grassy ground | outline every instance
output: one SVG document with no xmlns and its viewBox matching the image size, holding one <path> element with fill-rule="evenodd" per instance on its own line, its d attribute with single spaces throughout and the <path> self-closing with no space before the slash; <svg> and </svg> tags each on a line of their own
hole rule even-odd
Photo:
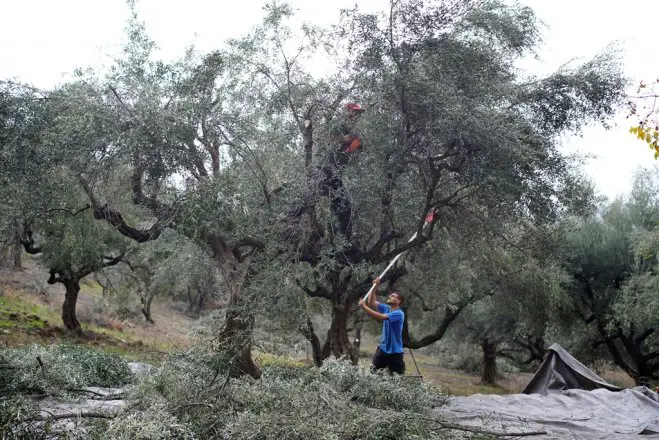
<svg viewBox="0 0 659 440">
<path fill-rule="evenodd" d="M 447 368 L 442 365 L 442 359 L 437 356 L 433 356 L 417 350 L 411 352 L 406 349 L 404 357 L 406 368 L 406 375 L 411 376 L 409 380 L 423 380 L 435 384 L 447 394 L 456 395 L 487 394 L 501 394 L 518 393 L 528 382 L 532 375 L 528 373 L 521 373 L 511 374 L 501 373 L 496 386 L 482 384 L 479 376 Z M 375 351 L 377 344 L 377 336 L 362 336 L 362 353 L 367 354 Z M 366 355 L 359 362 L 365 366 L 369 366 L 371 361 L 371 355 Z"/>
<path fill-rule="evenodd" d="M 151 325 L 138 318 L 132 322 L 119 322 L 108 319 L 101 320 L 93 313 L 94 301 L 102 297 L 102 288 L 94 282 L 83 283 L 77 310 L 84 332 L 83 336 L 73 335 L 62 328 L 60 313 L 63 291 L 57 286 L 46 286 L 37 283 L 46 277 L 34 266 L 28 270 L 21 272 L 0 271 L 0 347 L 12 347 L 36 343 L 43 344 L 67 342 L 81 344 L 121 355 L 129 359 L 157 363 L 170 351 L 185 348 L 188 343 L 187 333 L 195 321 L 166 304 L 155 301 L 152 306 L 152 316 L 157 324 Z M 424 381 L 432 382 L 449 394 L 457 395 L 518 393 L 533 375 L 528 373 L 501 374 L 497 386 L 483 385 L 478 375 L 472 375 L 443 367 L 440 357 L 427 355 L 422 349 L 413 353 L 414 359 L 406 350 L 405 359 L 410 380 L 419 380 L 416 365 Z M 308 358 L 285 358 L 254 350 L 255 360 L 262 365 L 275 362 L 312 363 Z M 621 371 L 613 370 L 601 374 L 606 380 L 624 387 L 633 386 L 633 381 Z M 370 365 L 370 353 L 374 352 L 377 339 L 374 335 L 362 338 L 362 350 L 366 355 L 360 361 L 366 366 Z"/>
<path fill-rule="evenodd" d="M 119 321 L 98 316 L 94 311 L 95 301 L 102 297 L 102 288 L 94 281 L 82 283 L 77 306 L 77 314 L 84 332 L 82 336 L 74 335 L 63 328 L 61 317 L 61 309 L 64 293 L 63 288 L 58 285 L 49 286 L 43 282 L 48 276 L 28 261 L 28 269 L 20 272 L 0 270 L 0 347 L 11 347 L 37 343 L 43 344 L 67 342 L 80 344 L 123 355 L 132 360 L 157 362 L 174 349 L 185 347 L 188 342 L 187 333 L 194 320 L 181 313 L 177 313 L 166 305 L 155 302 L 152 306 L 152 314 L 156 324 L 148 324 L 141 319 L 137 319 L 133 322 Z"/>
<path fill-rule="evenodd" d="M 105 351 L 119 354 L 133 360 L 156 362 L 172 349 L 171 345 L 162 341 L 143 339 L 135 333 L 116 330 L 82 322 L 84 334 L 79 336 L 65 330 L 59 323 L 61 319 L 57 312 L 47 307 L 31 301 L 30 295 L 20 291 L 5 289 L 4 294 L 0 299 L 0 347 L 13 347 L 27 345 L 34 343 L 42 344 L 57 343 L 74 343 L 99 348 Z"/>
</svg>

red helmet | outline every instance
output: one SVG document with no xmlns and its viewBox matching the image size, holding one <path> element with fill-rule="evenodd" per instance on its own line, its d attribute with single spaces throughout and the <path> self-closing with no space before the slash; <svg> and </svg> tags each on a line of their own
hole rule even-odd
<svg viewBox="0 0 659 440">
<path fill-rule="evenodd" d="M 349 111 L 363 112 L 364 110 L 362 106 L 360 104 L 356 103 L 349 103 L 345 105 L 345 109 Z"/>
</svg>

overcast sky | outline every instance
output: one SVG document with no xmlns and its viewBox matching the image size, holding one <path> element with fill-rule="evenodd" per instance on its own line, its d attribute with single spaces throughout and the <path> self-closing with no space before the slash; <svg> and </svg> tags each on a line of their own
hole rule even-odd
<svg viewBox="0 0 659 440">
<path fill-rule="evenodd" d="M 48 87 L 63 80 L 66 74 L 75 68 L 107 62 L 107 55 L 116 52 L 124 37 L 123 31 L 129 12 L 124 0 L 0 0 L 0 78 L 13 77 L 40 87 Z M 617 40 L 623 49 L 626 74 L 636 83 L 642 79 L 652 81 L 659 77 L 659 58 L 656 51 L 656 31 L 651 20 L 659 15 L 659 0 L 600 1 L 590 0 L 522 0 L 521 3 L 531 6 L 546 26 L 543 33 L 544 42 L 539 51 L 540 61 L 529 60 L 522 65 L 534 74 L 549 73 L 573 58 L 587 59 Z M 179 56 L 185 47 L 193 42 L 202 51 L 219 47 L 225 39 L 243 34 L 260 20 L 264 0 L 138 0 L 139 17 L 146 22 L 148 33 L 158 44 L 166 58 Z M 628 133 L 629 123 L 621 114 L 616 120 L 617 126 L 608 131 L 600 127 L 587 128 L 580 137 L 568 137 L 564 142 L 566 150 L 598 155 L 587 164 L 586 172 L 596 182 L 599 192 L 611 198 L 629 190 L 632 173 L 639 166 L 653 166 L 655 162 L 649 148 Z M 340 8 L 359 4 L 360 8 L 371 11 L 385 8 L 388 0 L 291 0 L 302 19 L 319 24 L 334 22 Z"/>
</svg>

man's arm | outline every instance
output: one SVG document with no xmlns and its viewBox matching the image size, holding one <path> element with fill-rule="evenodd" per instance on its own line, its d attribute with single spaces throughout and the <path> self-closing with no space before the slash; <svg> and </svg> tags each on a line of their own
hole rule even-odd
<svg viewBox="0 0 659 440">
<path fill-rule="evenodd" d="M 372 291 L 368 298 L 368 306 L 373 309 L 377 309 L 377 289 L 380 283 L 380 278 L 376 277 L 373 281 L 374 286 Z"/>
<path fill-rule="evenodd" d="M 381 322 L 389 318 L 390 317 L 386 314 L 380 313 L 370 308 L 365 302 L 363 298 L 361 298 L 359 302 L 360 307 L 370 316 L 375 319 Z"/>
</svg>

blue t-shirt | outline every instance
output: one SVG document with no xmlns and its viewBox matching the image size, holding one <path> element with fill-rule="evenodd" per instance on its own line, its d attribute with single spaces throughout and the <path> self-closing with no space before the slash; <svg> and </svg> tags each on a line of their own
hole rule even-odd
<svg viewBox="0 0 659 440">
<path fill-rule="evenodd" d="M 383 325 L 379 348 L 384 352 L 388 354 L 396 354 L 403 353 L 402 333 L 404 320 L 404 314 L 402 310 L 398 309 L 392 311 L 388 305 L 378 303 L 378 311 L 383 314 L 385 314 L 389 317 L 383 321 Z"/>
</svg>

